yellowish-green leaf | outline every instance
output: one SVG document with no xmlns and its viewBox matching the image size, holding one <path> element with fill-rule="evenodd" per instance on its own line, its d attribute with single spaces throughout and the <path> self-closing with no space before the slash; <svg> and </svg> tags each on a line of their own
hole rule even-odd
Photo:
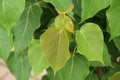
<svg viewBox="0 0 120 80">
<path fill-rule="evenodd" d="M 78 52 L 83 55 L 87 57 L 88 60 L 93 61 L 99 61 L 103 63 L 103 57 L 102 56 L 104 43 L 103 36 L 102 32 L 98 25 L 97 25 L 93 23 L 88 23 L 84 25 L 83 25 L 80 30 L 79 29 L 76 33 L 76 39 Z"/>
<path fill-rule="evenodd" d="M 111 78 L 110 76 L 109 80 L 120 80 L 120 72 L 115 73 Z"/>
<path fill-rule="evenodd" d="M 49 65 L 53 68 L 54 72 L 55 73 L 64 66 L 67 61 L 70 57 L 69 46 L 69 42 L 66 32 L 63 30 L 55 28 L 49 28 L 46 32 L 41 35 L 40 39 L 42 50 L 47 61 Z"/>
<path fill-rule="evenodd" d="M 7 60 L 11 50 L 12 46 L 12 41 L 11 43 L 9 36 L 8 38 L 8 33 L 2 29 L 0 29 L 0 58 L 1 58 L 6 61 Z"/>
<path fill-rule="evenodd" d="M 56 8 L 56 9 L 59 15 L 60 14 L 66 14 L 70 12 L 70 10 L 71 12 L 74 7 L 75 6 L 71 3 L 65 11 L 66 12 L 63 12 L 59 10 Z"/>
<path fill-rule="evenodd" d="M 61 27 L 61 28 L 65 27 L 68 31 L 74 33 L 74 26 L 72 20 L 67 16 L 63 14 L 59 14 L 55 19 L 55 23 L 54 23 L 56 27 Z"/>
<path fill-rule="evenodd" d="M 11 29 L 15 24 L 21 15 L 24 9 L 25 5 L 25 0 L 0 0 L 0 23 L 2 26 L 2 28 L 3 26 L 5 30 L 10 31 Z"/>
</svg>

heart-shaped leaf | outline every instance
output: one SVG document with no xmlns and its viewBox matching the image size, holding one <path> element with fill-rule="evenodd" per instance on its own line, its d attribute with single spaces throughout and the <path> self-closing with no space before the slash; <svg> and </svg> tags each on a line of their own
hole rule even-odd
<svg viewBox="0 0 120 80">
<path fill-rule="evenodd" d="M 36 29 L 40 27 L 40 18 L 42 13 L 42 9 L 39 7 L 35 5 L 34 5 L 30 4 L 32 5 L 27 6 L 24 11 L 21 17 L 17 23 L 16 24 L 14 28 L 14 33 L 15 39 L 14 43 L 15 47 L 15 54 L 17 54 L 23 49 L 27 47 L 30 42 L 32 38 L 33 33 Z"/>
<path fill-rule="evenodd" d="M 84 25 L 83 25 L 80 30 L 79 29 L 76 33 L 76 39 L 78 52 L 83 55 L 87 57 L 88 60 L 93 61 L 99 61 L 103 63 L 103 57 L 102 56 L 104 43 L 103 36 L 102 32 L 98 25 L 97 25 L 93 23 L 88 23 Z"/>
<path fill-rule="evenodd" d="M 48 65 L 45 60 L 43 54 L 41 50 L 40 41 L 38 40 L 32 40 L 32 42 L 30 44 L 28 52 L 28 58 L 32 68 L 33 72 L 34 72 L 34 76 L 37 77 L 44 69 L 48 68 Z"/>
<path fill-rule="evenodd" d="M 55 28 L 51 28 L 49 29 L 44 33 L 41 35 L 40 40 L 41 45 L 42 49 L 42 50 L 47 61 L 49 65 L 53 68 L 55 73 L 61 68 L 62 68 L 70 57 L 69 46 L 69 41 L 67 35 L 64 30 L 59 29 Z"/>
<path fill-rule="evenodd" d="M 21 15 L 24 9 L 25 5 L 25 0 L 0 0 L 0 24 L 1 26 L 0 27 L 5 27 L 3 28 L 7 31 L 10 31 L 11 29 L 15 24 Z"/>
<path fill-rule="evenodd" d="M 120 21 L 119 23 L 120 19 L 119 17 L 120 15 L 120 8 L 119 3 L 120 5 L 120 0 L 112 0 L 112 3 L 109 9 L 106 14 L 107 14 L 107 17 L 110 31 L 111 36 L 111 40 L 112 39 L 117 36 L 120 36 Z"/>
<path fill-rule="evenodd" d="M 92 17 L 99 11 L 109 6 L 111 1 L 112 0 L 82 0 L 82 4 L 81 5 L 82 9 L 81 18 L 81 22 L 82 22 L 87 19 Z M 101 7 L 101 5 L 102 5 L 102 6 Z"/>
</svg>

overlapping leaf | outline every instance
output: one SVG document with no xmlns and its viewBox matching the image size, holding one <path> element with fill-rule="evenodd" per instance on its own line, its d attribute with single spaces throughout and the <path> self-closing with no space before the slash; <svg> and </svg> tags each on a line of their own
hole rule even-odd
<svg viewBox="0 0 120 80">
<path fill-rule="evenodd" d="M 120 72 L 115 73 L 111 78 L 110 76 L 109 80 L 119 80 L 120 78 Z"/>
<path fill-rule="evenodd" d="M 66 11 L 71 4 L 72 2 L 72 0 L 45 0 L 43 1 L 48 2 L 54 5 L 55 7 L 56 8 L 61 11 L 64 12 Z"/>
<path fill-rule="evenodd" d="M 25 5 L 25 0 L 0 0 L 0 24 L 1 24 L 0 28 L 1 26 L 4 27 L 5 30 L 10 31 L 13 26 L 14 24 L 15 26 L 15 24 L 21 15 L 24 9 Z"/>
<path fill-rule="evenodd" d="M 120 19 L 119 17 L 120 15 L 120 8 L 119 3 L 120 5 L 120 0 L 112 0 L 112 2 L 111 6 L 107 12 L 106 14 L 107 14 L 108 23 L 110 31 L 111 36 L 111 40 L 112 39 L 117 36 L 120 36 L 120 21 L 119 23 Z"/>
<path fill-rule="evenodd" d="M 40 74 L 44 69 L 48 68 L 48 64 L 46 62 L 43 56 L 43 54 L 41 50 L 40 41 L 38 40 L 32 40 L 32 41 L 29 47 L 28 54 L 28 58 L 31 65 L 32 69 L 34 73 L 34 76 L 37 77 L 39 73 Z"/>
<path fill-rule="evenodd" d="M 107 44 L 104 44 L 103 53 L 103 57 L 102 55 L 104 64 L 100 63 L 102 62 L 97 61 L 93 61 L 91 64 L 91 66 L 97 67 L 104 66 L 112 66 L 110 55 L 109 55 L 107 46 L 105 45 Z"/>
<path fill-rule="evenodd" d="M 81 14 L 81 10 L 82 12 L 81 5 L 81 1 L 83 0 L 72 0 L 74 5 L 74 10 L 73 8 L 74 13 L 76 13 L 80 18 Z"/>
<path fill-rule="evenodd" d="M 78 52 L 83 55 L 87 57 L 88 60 L 93 61 L 98 61 L 103 62 L 103 56 L 102 58 L 103 48 L 104 43 L 103 39 L 103 35 L 101 30 L 98 25 L 97 25 L 93 23 L 88 23 L 84 25 L 83 25 L 80 30 L 76 32 L 76 39 Z"/>
<path fill-rule="evenodd" d="M 97 76 L 93 73 L 90 73 L 86 78 L 85 80 L 98 80 Z"/>
<path fill-rule="evenodd" d="M 12 44 L 10 38 L 8 37 L 8 33 L 5 31 L 1 29 L 0 30 L 0 58 L 4 59 L 6 61 L 8 57 L 12 47 Z"/>
<path fill-rule="evenodd" d="M 53 68 L 55 73 L 61 68 L 65 65 L 66 61 L 68 60 L 70 56 L 69 47 L 69 41 L 67 35 L 64 30 L 59 29 L 55 28 L 51 28 L 49 29 L 44 33 L 41 35 L 40 39 L 42 50 L 47 61 L 49 65 Z"/>
<path fill-rule="evenodd" d="M 39 28 L 40 24 L 40 17 L 42 13 L 42 12 L 41 8 L 35 5 L 31 5 L 27 7 L 24 11 L 21 17 L 17 23 L 14 28 L 15 43 L 14 46 L 15 44 L 15 53 L 17 54 L 23 49 L 28 46 L 28 45 L 30 42 L 31 41 L 33 32 L 38 28 Z"/>
<path fill-rule="evenodd" d="M 30 75 L 31 71 L 31 68 L 29 64 L 27 55 L 27 51 L 23 51 L 22 53 L 21 51 L 21 54 L 17 56 L 14 55 L 14 53 L 11 53 L 11 56 L 9 58 L 7 63 L 8 67 L 12 73 L 13 74 L 14 74 L 17 80 L 29 80 Z"/>
<path fill-rule="evenodd" d="M 81 18 L 81 22 L 82 22 L 87 19 L 92 17 L 99 11 L 109 6 L 109 5 L 111 1 L 112 0 L 82 0 L 82 4 L 81 5 L 82 9 Z"/>
<path fill-rule="evenodd" d="M 85 79 L 89 73 L 89 62 L 85 57 L 78 54 L 76 54 L 76 55 L 71 57 L 71 58 L 67 63 L 65 66 L 66 67 L 64 67 L 57 73 L 61 75 L 62 79 L 63 80 L 85 80 Z"/>
<path fill-rule="evenodd" d="M 72 21 L 69 17 L 64 14 L 62 14 L 58 15 L 55 19 L 55 22 L 54 23 L 56 27 L 61 27 L 61 28 L 65 27 L 67 31 L 68 30 L 70 32 L 74 33 L 74 26 Z"/>
</svg>

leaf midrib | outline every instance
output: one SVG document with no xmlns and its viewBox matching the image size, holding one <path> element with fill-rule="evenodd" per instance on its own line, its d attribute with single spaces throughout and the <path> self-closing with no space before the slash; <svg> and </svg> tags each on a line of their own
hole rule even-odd
<svg viewBox="0 0 120 80">
<path fill-rule="evenodd" d="M 90 44 L 89 44 L 87 39 L 83 33 L 84 32 L 80 31 L 81 34 L 85 40 L 85 41 L 88 45 L 90 49 L 91 49 L 93 53 L 97 53 L 90 47 Z M 90 54 L 91 54 L 91 53 L 90 52 Z"/>
<path fill-rule="evenodd" d="M 16 52 L 17 52 L 22 41 L 25 34 L 27 30 L 28 25 L 27 27 L 29 19 L 29 14 L 32 7 L 32 6 L 31 4 L 28 8 L 26 21 L 24 32 L 20 40 L 17 48 L 16 47 Z"/>
</svg>

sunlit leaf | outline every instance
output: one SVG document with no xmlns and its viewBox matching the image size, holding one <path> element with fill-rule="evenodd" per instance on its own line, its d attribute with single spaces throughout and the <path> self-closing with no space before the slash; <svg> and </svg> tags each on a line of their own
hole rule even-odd
<svg viewBox="0 0 120 80">
<path fill-rule="evenodd" d="M 82 22 L 87 19 L 92 17 L 99 11 L 109 6 L 109 5 L 111 1 L 112 0 L 82 0 L 81 6 L 82 8 L 81 18 L 81 22 Z M 101 7 L 101 5 L 102 5 L 102 6 Z"/>
<path fill-rule="evenodd" d="M 48 65 L 45 60 L 43 56 L 43 54 L 41 50 L 40 41 L 38 40 L 32 40 L 32 41 L 29 47 L 28 54 L 28 58 L 31 66 L 34 73 L 34 76 L 37 77 L 44 69 L 48 68 Z"/>
<path fill-rule="evenodd" d="M 120 72 L 115 73 L 111 78 L 110 76 L 109 80 L 119 80 L 120 78 Z"/>
<path fill-rule="evenodd" d="M 42 50 L 47 61 L 49 65 L 53 68 L 55 73 L 61 68 L 65 65 L 66 61 L 70 58 L 69 45 L 69 41 L 67 35 L 64 30 L 59 29 L 55 28 L 51 28 L 49 29 L 44 33 L 41 35 L 40 39 Z"/>
<path fill-rule="evenodd" d="M 103 63 L 103 59 L 102 55 L 103 51 L 103 47 L 104 43 L 103 36 L 102 32 L 98 25 L 97 25 L 93 23 L 88 23 L 84 25 L 81 27 L 81 29 L 76 32 L 76 39 L 78 52 L 83 55 L 87 57 L 88 60 L 93 61 L 99 61 Z"/>
<path fill-rule="evenodd" d="M 3 26 L 6 31 L 10 31 L 11 29 L 15 24 L 21 15 L 24 9 L 25 5 L 25 0 L 0 0 L 0 22 L 1 26 L 0 27 L 2 26 L 2 28 Z"/>
<path fill-rule="evenodd" d="M 108 51 L 108 49 L 106 45 L 107 44 L 104 44 L 103 53 L 102 55 L 104 64 L 100 63 L 102 62 L 97 61 L 93 61 L 91 62 L 91 66 L 97 67 L 104 66 L 111 66 L 112 67 L 111 59 L 110 55 Z"/>
<path fill-rule="evenodd" d="M 8 33 L 5 31 L 1 29 L 0 30 L 0 58 L 4 59 L 6 61 L 8 57 L 12 47 L 12 41 L 11 43 L 9 36 L 8 38 Z"/>
<path fill-rule="evenodd" d="M 61 28 L 65 27 L 68 31 L 74 33 L 74 26 L 72 20 L 67 16 L 63 14 L 58 15 L 55 19 L 55 22 L 54 23 L 56 27 L 61 27 Z"/>
</svg>

